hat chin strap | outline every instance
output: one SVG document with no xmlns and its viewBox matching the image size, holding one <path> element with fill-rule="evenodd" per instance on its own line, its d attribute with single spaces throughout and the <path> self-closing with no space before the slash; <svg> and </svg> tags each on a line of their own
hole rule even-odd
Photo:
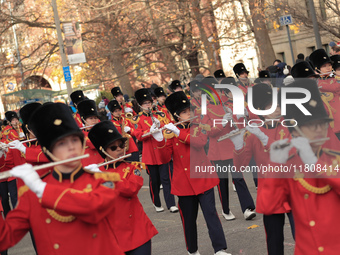
<svg viewBox="0 0 340 255">
<path fill-rule="evenodd" d="M 100 148 L 101 152 L 112 160 L 115 160 L 117 158 L 114 158 L 110 155 L 102 148 L 101 149 Z M 126 154 L 124 149 L 124 156 Z"/>
</svg>

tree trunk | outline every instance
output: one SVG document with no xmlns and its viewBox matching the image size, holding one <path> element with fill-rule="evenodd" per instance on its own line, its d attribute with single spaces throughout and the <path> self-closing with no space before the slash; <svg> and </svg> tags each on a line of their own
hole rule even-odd
<svg viewBox="0 0 340 255">
<path fill-rule="evenodd" d="M 209 42 L 208 38 L 205 32 L 203 21 L 203 16 L 201 13 L 200 4 L 200 0 L 193 0 L 192 3 L 192 9 L 195 16 L 195 20 L 200 32 L 201 39 L 203 43 L 205 51 L 208 57 L 209 63 L 209 68 L 211 75 L 217 69 L 216 62 L 216 57 L 214 54 L 213 43 Z"/>
<path fill-rule="evenodd" d="M 253 26 L 253 30 L 258 47 L 261 58 L 261 70 L 271 65 L 276 58 L 269 36 L 265 21 L 264 8 L 262 0 L 249 0 L 249 5 L 250 13 L 252 17 Z"/>
</svg>

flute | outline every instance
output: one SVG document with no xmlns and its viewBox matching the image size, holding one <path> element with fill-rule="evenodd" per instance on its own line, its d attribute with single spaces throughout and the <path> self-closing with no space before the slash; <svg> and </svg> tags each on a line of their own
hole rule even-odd
<svg viewBox="0 0 340 255">
<path fill-rule="evenodd" d="M 25 140 L 21 141 L 21 143 L 23 143 L 32 142 L 37 140 L 37 138 L 31 138 L 33 139 Z M 80 127 L 79 129 L 81 130 L 92 127 L 96 124 L 88 126 Z M 8 147 L 10 146 L 5 146 Z"/>
<path fill-rule="evenodd" d="M 44 169 L 60 165 L 71 162 L 79 160 L 86 158 L 87 158 L 91 155 L 87 154 L 85 154 L 80 156 L 68 159 L 62 160 L 55 162 L 51 162 L 46 164 L 35 166 L 32 168 L 36 171 L 43 169 Z M 0 172 L 0 180 L 8 178 L 12 176 L 10 172 L 11 171 Z"/>
<path fill-rule="evenodd" d="M 282 149 L 291 145 L 291 144 L 292 143 L 289 142 L 279 145 L 274 146 L 273 149 L 278 150 L 278 149 Z M 312 140 L 309 141 L 310 144 L 315 143 L 322 142 L 330 140 L 330 138 L 328 137 L 324 138 L 323 138 Z"/>
<path fill-rule="evenodd" d="M 232 134 L 228 133 L 220 137 L 217 141 L 218 142 L 222 141 L 226 139 L 230 138 L 239 134 L 243 131 L 247 129 L 245 128 L 241 128 L 243 129 L 240 129 Z"/>
<path fill-rule="evenodd" d="M 163 128 L 159 128 L 147 133 L 143 134 L 142 137 L 143 138 L 147 136 L 151 135 L 160 131 L 164 131 L 163 130 L 167 128 L 165 127 L 161 127 Z M 188 121 L 190 121 L 198 117 L 199 116 L 196 116 L 192 117 L 188 119 L 178 122 L 174 124 L 176 126 L 180 124 L 184 123 Z"/>
<path fill-rule="evenodd" d="M 113 163 L 122 159 L 130 157 L 132 154 L 128 154 L 123 156 L 110 161 L 105 162 L 97 165 L 98 168 L 102 166 L 103 166 Z"/>
</svg>

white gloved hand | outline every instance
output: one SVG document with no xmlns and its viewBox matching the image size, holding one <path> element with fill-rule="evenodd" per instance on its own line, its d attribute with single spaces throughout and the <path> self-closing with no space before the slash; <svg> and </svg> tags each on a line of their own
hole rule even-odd
<svg viewBox="0 0 340 255">
<path fill-rule="evenodd" d="M 284 139 L 273 142 L 270 146 L 270 160 L 273 162 L 282 164 L 286 163 L 289 157 L 289 152 L 293 146 L 291 144 L 282 148 L 276 148 L 280 146 L 288 143 L 288 138 Z"/>
<path fill-rule="evenodd" d="M 232 114 L 231 113 L 227 113 L 223 116 L 223 120 L 227 120 L 226 121 L 222 123 L 222 127 L 224 128 L 227 124 L 229 121 L 230 120 L 232 119 Z"/>
<path fill-rule="evenodd" d="M 244 108 L 244 114 L 237 114 L 236 117 L 238 121 L 241 117 L 242 118 L 249 117 L 249 114 L 246 108 Z"/>
<path fill-rule="evenodd" d="M 257 136 L 264 146 L 266 146 L 268 143 L 268 139 L 269 139 L 267 135 L 266 135 L 257 127 L 252 127 L 248 126 L 247 125 L 246 130 L 253 134 Z"/>
<path fill-rule="evenodd" d="M 157 141 L 160 142 L 163 140 L 163 135 L 161 131 L 156 131 L 158 132 L 152 133 L 153 138 Z M 150 132 L 152 132 L 158 129 L 155 124 L 153 124 L 150 129 Z"/>
<path fill-rule="evenodd" d="M 8 150 L 8 145 L 4 143 L 0 142 L 0 150 L 7 152 Z"/>
<path fill-rule="evenodd" d="M 133 113 L 133 109 L 129 107 L 125 107 L 124 109 L 125 113 Z"/>
<path fill-rule="evenodd" d="M 160 126 L 160 122 L 157 118 L 153 118 L 153 123 L 157 125 L 156 126 L 158 129 Z"/>
<path fill-rule="evenodd" d="M 16 149 L 25 154 L 26 152 L 26 148 L 19 140 L 15 140 L 11 142 L 7 145 L 11 146 L 8 148 L 12 149 Z"/>
<path fill-rule="evenodd" d="M 43 194 L 44 190 L 46 186 L 46 183 L 41 180 L 37 172 L 33 169 L 32 165 L 28 164 L 22 164 L 24 165 L 17 166 L 13 168 L 10 170 L 10 174 L 15 177 L 20 178 L 24 181 L 24 183 L 28 186 L 30 190 L 36 194 L 38 198 L 41 198 Z"/>
<path fill-rule="evenodd" d="M 169 130 L 173 132 L 176 136 L 179 136 L 180 132 L 180 130 L 172 123 L 170 123 L 164 126 L 164 127 Z"/>
<path fill-rule="evenodd" d="M 19 133 L 19 138 L 25 138 L 25 134 L 22 132 Z"/>
<path fill-rule="evenodd" d="M 95 173 L 96 172 L 103 172 L 99 169 L 97 164 L 91 164 L 87 166 L 86 165 L 85 169 Z"/>
<path fill-rule="evenodd" d="M 312 150 L 311 146 L 308 139 L 304 137 L 299 137 L 291 139 L 291 144 L 298 150 L 299 154 L 300 157 L 304 164 L 316 164 L 318 160 L 316 156 Z"/>
<path fill-rule="evenodd" d="M 230 137 L 230 139 L 233 143 L 236 151 L 240 150 L 242 149 L 244 145 L 244 141 L 243 137 L 245 130 L 243 130 L 245 129 L 241 130 L 241 132 L 239 130 L 234 130 L 229 133 L 231 135 L 237 132 L 240 132 L 239 134 L 235 135 Z"/>
<path fill-rule="evenodd" d="M 124 127 L 124 132 L 127 133 L 131 131 L 131 128 L 127 126 Z"/>
</svg>

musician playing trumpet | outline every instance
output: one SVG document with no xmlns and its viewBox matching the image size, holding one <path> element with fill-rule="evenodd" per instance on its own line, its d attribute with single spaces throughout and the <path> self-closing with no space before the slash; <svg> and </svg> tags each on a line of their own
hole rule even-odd
<svg viewBox="0 0 340 255">
<path fill-rule="evenodd" d="M 118 101 L 116 100 L 111 100 L 107 106 L 110 112 L 111 112 L 112 118 L 111 120 L 114 125 L 120 134 L 125 138 L 126 138 L 125 144 L 125 148 L 124 149 L 127 155 L 131 152 L 132 156 L 126 160 L 131 161 L 139 161 L 139 153 L 138 148 L 133 138 L 135 136 L 134 133 L 135 129 L 131 122 L 123 115 L 122 114 L 122 108 Z"/>
<path fill-rule="evenodd" d="M 20 198 L 17 207 L 9 212 L 5 220 L 0 217 L 0 250 L 4 250 L 18 243 L 31 228 L 34 234 L 38 254 L 42 255 L 46 254 L 115 254 L 120 255 L 124 254 L 118 246 L 112 230 L 108 223 L 108 217 L 112 212 L 114 203 L 117 198 L 117 193 L 114 189 L 113 181 L 117 182 L 120 178 L 112 173 L 105 176 L 100 173 L 85 172 L 79 159 L 71 162 L 55 166 L 42 180 L 30 164 L 18 166 L 11 170 L 12 175 L 22 179 L 27 186 L 22 186 L 18 193 Z M 45 154 L 52 162 L 76 157 L 84 154 L 84 136 L 77 125 L 67 105 L 59 103 L 44 104 L 34 112 L 30 119 L 29 124 Z"/>
<path fill-rule="evenodd" d="M 143 143 L 142 158 L 142 162 L 147 165 L 149 175 L 150 195 L 156 211 L 161 213 L 165 209 L 162 207 L 159 195 L 160 191 L 160 186 L 162 183 L 164 196 L 167 208 L 172 212 L 178 212 L 178 209 L 175 205 L 175 201 L 174 197 L 170 192 L 171 184 L 170 186 L 169 167 L 170 157 L 163 152 L 159 146 L 157 141 L 151 135 L 143 137 L 143 134 L 149 133 L 162 126 L 170 122 L 166 117 L 166 115 L 162 112 L 152 111 L 152 98 L 148 90 L 144 88 L 136 91 L 135 93 L 135 97 L 142 110 L 138 115 L 133 117 L 131 121 L 135 128 L 134 133 L 137 139 Z"/>
<path fill-rule="evenodd" d="M 132 115 L 131 117 L 137 114 L 133 111 L 133 107 L 131 102 L 126 102 L 124 98 L 124 96 L 120 88 L 121 87 L 115 87 L 111 89 L 111 94 L 112 94 L 114 99 L 117 100 L 120 105 L 122 110 L 122 114 L 125 115 Z"/>
</svg>

